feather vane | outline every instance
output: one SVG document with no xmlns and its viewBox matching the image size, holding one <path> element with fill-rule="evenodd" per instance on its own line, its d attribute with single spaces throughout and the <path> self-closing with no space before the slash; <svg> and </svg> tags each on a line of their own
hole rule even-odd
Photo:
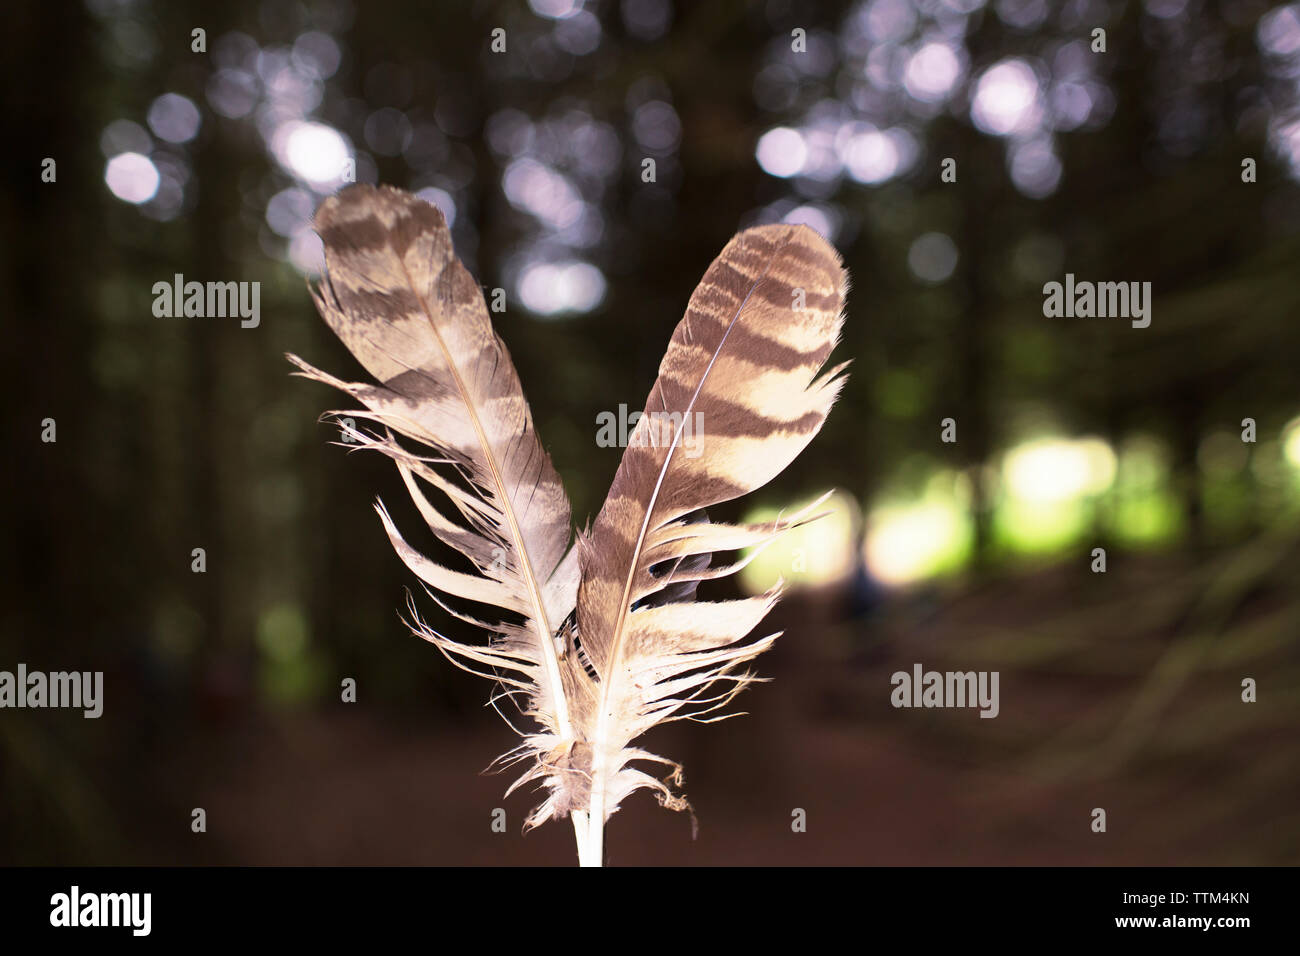
<svg viewBox="0 0 1300 956">
<path fill-rule="evenodd" d="M 499 763 L 526 765 L 510 790 L 536 783 L 547 793 L 524 826 L 570 816 L 583 865 L 602 863 L 604 824 L 630 793 L 646 788 L 666 807 L 686 810 L 681 767 L 632 743 L 651 727 L 671 720 L 718 720 L 733 697 L 757 678 L 745 667 L 780 635 L 751 636 L 780 595 L 780 585 L 758 596 L 720 601 L 700 600 L 698 585 L 735 573 L 778 535 L 814 517 L 817 504 L 767 523 L 738 524 L 710 522 L 707 510 L 757 490 L 786 468 L 820 430 L 843 384 L 843 364 L 825 368 L 840 333 L 847 276 L 833 247 L 807 227 L 778 225 L 746 229 L 731 240 L 707 271 L 676 330 L 596 521 L 571 546 L 571 508 L 549 457 L 542 448 L 508 351 L 494 331 L 480 290 L 454 254 L 448 228 L 436 208 L 394 188 L 351 187 L 323 203 L 315 221 L 326 250 L 326 277 L 312 293 L 321 316 L 379 384 L 344 382 L 290 355 L 302 374 L 340 389 L 361 405 L 355 412 L 374 429 L 347 428 L 348 442 L 392 457 L 424 522 L 439 541 L 468 558 L 473 574 L 436 563 L 408 544 L 381 503 L 376 508 L 396 552 L 449 614 L 490 632 L 486 644 L 470 644 L 445 637 L 425 624 L 412 604 L 411 627 L 461 667 L 495 680 L 536 724 Z M 500 620 L 483 620 L 448 599 L 497 608 Z"/>
</svg>

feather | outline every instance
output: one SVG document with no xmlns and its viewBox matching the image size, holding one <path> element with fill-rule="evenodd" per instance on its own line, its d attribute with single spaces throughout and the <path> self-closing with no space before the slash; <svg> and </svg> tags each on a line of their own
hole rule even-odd
<svg viewBox="0 0 1300 956">
<path fill-rule="evenodd" d="M 339 338 L 380 385 L 343 382 L 289 355 L 305 376 L 338 387 L 364 406 L 364 410 L 334 413 L 367 417 L 385 433 L 351 432 L 352 442 L 393 457 L 422 517 L 437 538 L 469 559 L 477 572 L 471 575 L 433 562 L 408 545 L 381 503 L 376 507 L 397 554 L 453 615 L 475 621 L 444 604 L 447 596 L 496 607 L 508 617 L 485 625 L 494 636 L 482 647 L 451 640 L 414 618 L 414 629 L 460 667 L 495 679 L 539 726 L 511 757 L 534 761 L 524 779 L 542 778 L 564 791 L 572 774 L 554 766 L 565 761 L 576 740 L 565 684 L 573 679 L 555 640 L 563 619 L 572 611 L 577 583 L 576 555 L 568 547 L 572 535 L 569 503 L 550 459 L 541 446 L 516 372 L 503 342 L 494 334 L 480 288 L 454 254 L 449 230 L 438 208 L 396 189 L 354 186 L 323 202 L 314 222 L 325 248 L 326 277 L 312 293 L 319 312 Z M 428 447 L 434 455 L 416 456 L 394 438 L 393 433 Z M 431 502 L 420 482 L 440 493 L 440 506 Z"/>
<path fill-rule="evenodd" d="M 666 589 L 734 573 L 745 560 L 715 568 L 697 560 L 702 555 L 759 546 L 808 517 L 807 511 L 762 525 L 732 526 L 693 521 L 691 515 L 759 488 L 787 467 L 820 429 L 843 384 L 842 365 L 822 370 L 839 337 L 847 276 L 834 249 L 808 227 L 779 225 L 751 228 L 734 237 L 704 275 L 672 337 L 657 378 L 595 523 L 579 540 L 578 633 L 597 678 L 588 695 L 573 704 L 591 755 L 588 856 L 601 857 L 602 826 L 629 793 L 645 787 L 670 809 L 688 808 L 673 786 L 681 780 L 681 766 L 631 746 L 631 741 L 658 723 L 714 714 L 755 678 L 739 667 L 769 647 L 778 635 L 745 640 L 775 602 L 779 588 L 757 597 L 719 602 L 687 599 L 658 603 L 653 598 Z M 672 769 L 665 781 L 634 764 L 649 759 Z M 684 451 L 687 429 L 696 452 Z"/>
<path fill-rule="evenodd" d="M 813 517 L 816 506 L 761 524 L 711 523 L 705 510 L 759 488 L 788 466 L 820 429 L 842 385 L 841 366 L 822 369 L 839 337 L 847 277 L 833 248 L 807 227 L 762 226 L 739 233 L 715 260 L 689 302 L 597 519 L 571 548 L 570 506 L 549 458 L 540 445 L 514 366 L 490 322 L 480 290 L 454 255 L 446 224 L 436 208 L 396 189 L 357 186 L 324 201 L 315 219 L 326 253 L 326 277 L 312 293 L 322 317 L 380 385 L 344 382 L 289 355 L 303 375 L 343 390 L 364 408 L 346 413 L 372 422 L 373 430 L 346 426 L 348 440 L 393 458 L 415 504 L 434 536 L 470 560 L 474 574 L 439 565 L 409 546 L 381 502 L 376 509 L 397 553 L 448 613 L 490 632 L 483 645 L 451 640 L 426 625 L 411 601 L 412 629 L 463 668 L 490 678 L 536 722 L 498 763 L 526 765 L 510 789 L 539 783 L 547 794 L 524 825 L 571 817 L 582 865 L 602 864 L 604 825 L 628 794 L 648 788 L 664 806 L 686 810 L 680 765 L 632 745 L 650 726 L 676 719 L 710 720 L 755 677 L 741 667 L 771 645 L 778 634 L 749 639 L 779 593 L 719 602 L 698 600 L 698 584 L 734 573 L 777 535 Z M 502 618 L 485 622 L 449 602 L 450 598 L 497 608 Z M 748 558 L 715 561 L 716 556 L 747 550 Z M 668 769 L 662 778 L 644 769 L 647 763 Z"/>
</svg>

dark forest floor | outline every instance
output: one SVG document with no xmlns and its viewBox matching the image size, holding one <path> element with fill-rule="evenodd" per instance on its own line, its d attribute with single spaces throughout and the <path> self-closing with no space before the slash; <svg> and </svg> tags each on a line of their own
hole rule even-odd
<svg viewBox="0 0 1300 956">
<path fill-rule="evenodd" d="M 871 609 L 850 614 L 848 595 L 836 589 L 790 595 L 768 622 L 787 633 L 757 665 L 770 680 L 738 699 L 748 715 L 708 726 L 672 725 L 647 737 L 646 748 L 682 761 L 700 829 L 692 841 L 690 816 L 662 810 L 644 793 L 631 798 L 609 824 L 607 846 L 613 864 L 939 864 L 1050 865 L 1296 864 L 1300 857 L 1300 547 L 1272 537 L 1198 558 L 1174 554 L 1126 559 L 1103 578 L 1061 565 L 884 598 Z M 241 707 L 169 728 L 163 703 L 153 701 L 154 731 L 125 746 L 132 772 L 92 769 L 44 751 L 11 729 L 2 742 L 11 760 L 0 769 L 16 828 L 0 823 L 0 861 L 53 863 L 378 864 L 572 864 L 572 830 L 554 822 L 526 835 L 519 832 L 532 795 L 502 796 L 510 777 L 481 773 L 495 755 L 513 745 L 512 734 L 489 709 L 456 718 L 347 703 L 292 713 Z M 1001 713 L 990 721 L 972 710 L 891 708 L 890 675 L 920 662 L 929 670 L 998 670 Z M 190 833 L 190 811 L 198 805 L 207 812 L 207 833 Z M 1258 681 L 1258 703 L 1241 702 L 1242 677 Z M 1107 813 L 1106 833 L 1091 831 L 1092 811 Z M 492 810 L 506 810 L 506 831 L 492 832 Z M 792 833 L 792 813 L 806 811 L 807 832 Z"/>
<path fill-rule="evenodd" d="M 1195 563 L 1184 557 L 1139 558 L 1106 582 L 1060 568 L 1026 572 L 945 592 L 891 598 L 864 617 L 844 619 L 842 594 L 803 594 L 783 604 L 772 624 L 789 629 L 760 669 L 773 680 L 740 698 L 749 715 L 719 724 L 668 728 L 650 740 L 650 749 L 681 759 L 700 828 L 694 841 L 688 816 L 659 809 L 645 794 L 633 797 L 609 824 L 609 857 L 614 864 L 1293 864 L 1300 861 L 1300 755 L 1295 732 L 1300 706 L 1300 620 L 1294 543 L 1264 541 Z M 135 845 L 145 859 L 253 864 L 567 864 L 574 861 L 571 829 L 553 823 L 526 835 L 519 833 L 529 794 L 501 798 L 509 777 L 480 774 L 493 755 L 511 746 L 511 735 L 489 711 L 471 728 L 397 719 L 341 706 L 333 712 L 261 718 L 177 757 L 156 781 L 163 805 L 186 779 L 209 813 L 209 832 L 203 836 Z M 936 669 L 995 669 L 1001 672 L 1001 715 L 982 721 L 974 710 L 896 710 L 889 706 L 890 674 L 918 662 Z M 1259 703 L 1240 702 L 1241 677 L 1259 681 Z M 1090 825 L 1096 806 L 1107 812 L 1107 832 L 1093 833 Z M 491 811 L 506 808 L 507 832 L 491 832 Z M 790 829 L 795 808 L 806 810 L 807 833 Z"/>
</svg>

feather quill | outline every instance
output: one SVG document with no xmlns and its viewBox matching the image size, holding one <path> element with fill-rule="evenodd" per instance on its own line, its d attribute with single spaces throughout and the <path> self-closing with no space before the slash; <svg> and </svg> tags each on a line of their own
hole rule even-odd
<svg viewBox="0 0 1300 956">
<path fill-rule="evenodd" d="M 742 668 L 779 636 L 749 637 L 778 597 L 779 587 L 757 597 L 717 602 L 697 600 L 698 583 L 734 573 L 764 545 L 810 516 L 815 507 L 762 524 L 713 523 L 704 510 L 758 489 L 787 467 L 819 431 L 841 387 L 843 365 L 824 367 L 838 339 L 848 278 L 833 247 L 806 226 L 763 226 L 741 232 L 723 249 L 690 299 L 599 515 L 572 549 L 569 502 L 538 437 L 509 355 L 492 328 L 481 292 L 454 254 L 444 219 L 434 207 L 396 189 L 357 186 L 325 201 L 315 220 L 326 250 L 326 277 L 312 293 L 325 321 L 381 385 L 343 382 L 290 355 L 304 375 L 342 389 L 365 408 L 345 414 L 368 418 L 378 430 L 351 429 L 350 440 L 393 457 L 418 509 L 435 536 L 470 559 L 476 575 L 438 565 L 408 546 L 381 503 L 376 507 L 396 551 L 448 612 L 491 633 L 485 645 L 444 638 L 414 614 L 411 627 L 460 666 L 498 681 L 537 724 L 501 762 L 527 765 L 510 789 L 537 782 L 548 792 L 524 826 L 570 816 L 582 865 L 602 864 L 604 824 L 631 792 L 648 788 L 665 807 L 686 809 L 680 765 L 632 744 L 649 727 L 675 719 L 712 720 L 755 676 Z M 486 623 L 445 602 L 448 596 L 498 608 L 505 617 Z M 427 447 L 432 454 L 413 453 L 395 435 Z M 751 548 L 750 558 L 712 559 Z M 644 770 L 646 762 L 668 768 L 663 776 Z"/>
</svg>

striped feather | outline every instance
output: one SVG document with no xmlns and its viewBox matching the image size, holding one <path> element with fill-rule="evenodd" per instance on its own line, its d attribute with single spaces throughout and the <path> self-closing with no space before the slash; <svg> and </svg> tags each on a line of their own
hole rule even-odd
<svg viewBox="0 0 1300 956">
<path fill-rule="evenodd" d="M 744 561 L 713 569 L 697 557 L 761 544 L 808 517 L 805 512 L 763 526 L 730 526 L 690 520 L 693 513 L 758 489 L 786 468 L 819 431 L 842 386 L 841 365 L 822 370 L 839 337 L 848 278 L 834 249 L 810 228 L 773 224 L 737 234 L 708 269 L 673 336 L 597 521 L 578 541 L 581 576 L 577 600 L 577 634 L 597 678 L 587 697 L 573 702 L 591 780 L 587 857 L 600 858 L 603 824 L 627 794 L 646 787 L 665 805 L 679 810 L 688 806 L 675 787 L 681 777 L 679 765 L 631 747 L 630 742 L 656 723 L 713 714 L 754 678 L 738 668 L 771 645 L 777 634 L 746 641 L 778 597 L 776 591 L 748 599 L 719 602 L 654 600 L 664 589 L 734 572 Z M 671 767 L 667 781 L 636 767 L 646 759 Z"/>
<path fill-rule="evenodd" d="M 556 634 L 574 606 L 577 578 L 576 556 L 570 549 L 570 505 L 549 457 L 542 449 L 516 372 L 504 344 L 494 332 L 480 288 L 454 254 L 445 220 L 438 208 L 397 189 L 354 186 L 323 202 L 314 222 L 325 249 L 326 277 L 313 292 L 318 312 L 379 385 L 343 382 L 289 355 L 305 376 L 335 386 L 364 406 L 364 410 L 333 414 L 368 417 L 378 430 L 351 429 L 350 442 L 393 457 L 421 515 L 436 538 L 470 559 L 474 572 L 458 571 L 430 560 L 408 545 L 381 503 L 376 506 L 395 551 L 449 613 L 490 630 L 487 644 L 467 644 L 443 636 L 414 615 L 412 630 L 438 647 L 456 665 L 494 680 L 538 725 L 508 757 L 530 763 L 523 780 L 540 779 L 560 793 L 554 805 L 570 809 L 575 801 L 563 793 L 581 785 L 566 763 L 577 738 L 569 708 L 574 662 L 557 647 Z M 496 608 L 511 618 L 486 622 L 446 603 L 448 597 Z M 415 455 L 393 433 L 427 446 L 428 454 Z"/>
<path fill-rule="evenodd" d="M 762 524 L 711 523 L 705 510 L 759 488 L 785 468 L 819 431 L 841 387 L 841 366 L 822 370 L 838 338 L 847 279 L 834 249 L 807 227 L 765 226 L 739 233 L 711 265 L 673 336 L 650 395 L 597 520 L 570 550 L 570 506 L 549 458 L 541 448 L 509 354 L 493 331 L 480 290 L 454 255 L 447 226 L 436 208 L 398 190 L 357 186 L 322 203 L 315 222 L 325 247 L 327 276 L 313 292 L 320 314 L 379 384 L 344 382 L 289 355 L 304 375 L 347 392 L 362 409 L 335 413 L 371 422 L 371 428 L 344 425 L 348 441 L 392 457 L 430 532 L 470 561 L 472 573 L 440 565 L 409 546 L 382 504 L 376 506 L 395 550 L 446 612 L 491 633 L 486 644 L 450 640 L 425 624 L 412 604 L 412 628 L 464 669 L 492 678 L 537 723 L 500 762 L 525 766 L 512 788 L 539 783 L 547 793 L 524 826 L 568 816 L 573 820 L 581 864 L 602 863 L 604 823 L 629 793 L 649 788 L 666 807 L 685 809 L 679 765 L 631 744 L 655 723 L 680 719 L 710 720 L 754 677 L 740 668 L 772 644 L 778 635 L 748 638 L 777 599 L 777 592 L 722 603 L 697 600 L 698 583 L 732 574 L 748 560 L 714 560 L 715 556 L 759 548 L 809 517 L 815 507 Z M 455 601 L 496 609 L 506 617 L 484 621 Z"/>
</svg>

